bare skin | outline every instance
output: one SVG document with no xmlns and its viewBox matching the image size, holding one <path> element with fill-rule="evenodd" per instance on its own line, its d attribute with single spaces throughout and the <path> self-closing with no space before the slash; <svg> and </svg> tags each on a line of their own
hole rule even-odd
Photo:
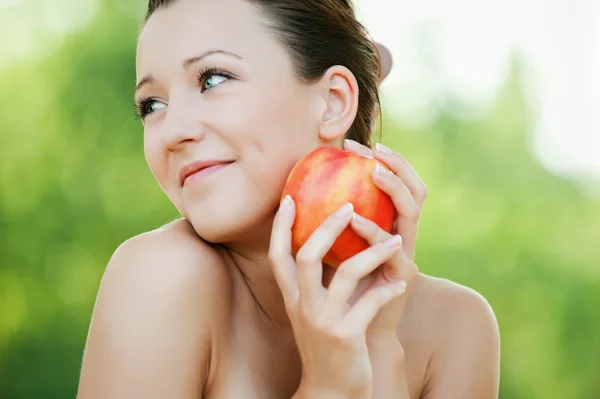
<svg viewBox="0 0 600 399">
<path fill-rule="evenodd" d="M 299 348 L 269 251 L 281 191 L 289 170 L 300 157 L 320 145 L 333 145 L 381 157 L 367 148 L 348 148 L 342 141 L 356 115 L 358 92 L 353 74 L 342 66 L 331 67 L 319 82 L 309 85 L 296 81 L 288 54 L 270 33 L 263 29 L 256 9 L 241 0 L 183 0 L 153 15 L 140 35 L 137 64 L 139 88 L 135 99 L 148 98 L 151 111 L 143 118 L 146 159 L 159 185 L 185 218 L 128 240 L 118 248 L 106 269 L 97 298 L 83 361 L 78 398 L 290 398 L 296 394 L 303 377 Z M 381 266 L 400 277 L 413 270 L 407 293 L 384 306 L 370 326 L 384 326 L 392 314 L 391 332 L 399 350 L 401 368 L 386 376 L 385 357 L 394 352 L 393 342 L 367 341 L 375 386 L 373 398 L 488 399 L 498 396 L 499 329 L 490 307 L 481 295 L 456 283 L 419 274 L 413 264 L 418 218 L 425 195 L 419 195 L 421 183 L 396 153 L 386 161 L 396 175 L 377 184 L 392 197 L 399 213 L 395 232 L 403 236 L 402 262 L 387 262 Z M 201 180 L 181 184 L 180 169 L 191 162 L 209 159 L 232 161 L 229 166 Z M 231 76 L 213 72 L 198 83 L 199 71 L 215 67 Z M 327 288 L 334 277 L 331 269 L 326 268 L 322 284 Z M 184 62 L 208 51 L 214 52 L 201 59 Z M 210 16 L 199 23 L 198 15 Z"/>
<path fill-rule="evenodd" d="M 201 240 L 187 221 L 177 220 L 159 229 L 128 241 L 118 250 L 106 272 L 98 299 L 86 352 L 79 398 L 125 397 L 164 398 L 291 398 L 301 379 L 301 368 L 293 336 L 277 327 L 258 305 L 255 295 L 268 299 L 268 277 L 259 282 L 248 283 L 224 249 L 210 246 Z M 473 291 L 450 281 L 420 274 L 413 286 L 397 328 L 398 337 L 405 351 L 407 382 L 411 398 L 473 398 L 452 390 L 454 385 L 467 386 L 495 384 L 498 370 L 487 367 L 489 358 L 497 357 L 498 345 L 496 334 L 485 334 L 495 327 L 493 316 L 485 300 Z M 272 293 L 271 309 L 282 302 L 276 293 Z M 113 318 L 116 313 L 127 322 Z"/>
</svg>

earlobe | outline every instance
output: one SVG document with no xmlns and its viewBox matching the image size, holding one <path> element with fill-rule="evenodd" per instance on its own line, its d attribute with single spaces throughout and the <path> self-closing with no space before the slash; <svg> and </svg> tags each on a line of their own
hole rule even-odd
<svg viewBox="0 0 600 399">
<path fill-rule="evenodd" d="M 323 114 L 319 134 L 321 139 L 328 142 L 343 138 L 352 125 L 356 116 L 358 108 L 358 84 L 352 72 L 345 67 L 341 66 L 334 66 L 329 69 L 323 77 L 321 82 L 323 86 L 323 94 L 326 100 L 326 108 Z"/>
</svg>

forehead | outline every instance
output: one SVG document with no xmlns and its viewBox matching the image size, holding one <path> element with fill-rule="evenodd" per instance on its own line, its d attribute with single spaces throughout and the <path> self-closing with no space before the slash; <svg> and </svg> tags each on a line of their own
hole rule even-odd
<svg viewBox="0 0 600 399">
<path fill-rule="evenodd" d="M 258 55 L 269 50 L 269 43 L 272 39 L 256 6 L 245 0 L 178 0 L 171 5 L 157 10 L 150 18 L 141 31 L 138 42 L 136 62 L 138 73 L 143 73 L 148 65 L 164 64 L 172 61 L 180 64 L 182 60 L 211 49 L 223 49 L 240 54 L 243 58 L 251 54 Z"/>
</svg>

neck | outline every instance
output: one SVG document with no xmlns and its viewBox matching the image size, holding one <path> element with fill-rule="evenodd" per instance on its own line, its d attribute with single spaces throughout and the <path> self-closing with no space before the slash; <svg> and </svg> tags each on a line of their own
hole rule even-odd
<svg viewBox="0 0 600 399">
<path fill-rule="evenodd" d="M 259 226 L 255 226 L 250 233 L 242 239 L 223 244 L 223 247 L 243 277 L 246 284 L 263 316 L 278 333 L 293 333 L 289 317 L 286 311 L 282 294 L 273 272 L 273 268 L 268 258 L 269 248 L 274 215 L 271 215 L 266 222 Z M 324 265 L 322 283 L 324 287 L 328 287 L 336 271 L 332 267 Z"/>
<path fill-rule="evenodd" d="M 246 284 L 263 316 L 278 332 L 292 332 L 289 318 L 286 311 L 282 294 L 275 278 L 271 264 L 268 258 L 270 239 L 273 221 L 273 215 L 267 221 L 257 228 L 253 228 L 251 234 L 243 239 L 223 244 L 223 246 L 242 275 Z"/>
</svg>

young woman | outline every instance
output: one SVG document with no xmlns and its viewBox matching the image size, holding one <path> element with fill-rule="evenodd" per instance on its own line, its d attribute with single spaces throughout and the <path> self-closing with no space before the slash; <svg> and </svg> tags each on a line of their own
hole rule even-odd
<svg viewBox="0 0 600 399">
<path fill-rule="evenodd" d="M 488 399 L 497 397 L 499 372 L 499 333 L 492 309 L 481 295 L 456 283 L 419 274 L 413 262 L 419 215 L 427 189 L 404 158 L 380 145 L 371 148 L 371 134 L 379 110 L 378 85 L 382 75 L 377 50 L 355 17 L 349 0 L 150 0 L 147 17 L 139 38 L 135 100 L 143 122 L 146 159 L 159 184 L 184 218 L 126 241 L 116 250 L 105 272 L 98 295 L 84 356 L 78 394 L 80 398 L 206 398 L 232 399 L 307 398 L 365 398 Z M 335 146 L 379 159 L 394 172 L 373 171 L 374 182 L 392 198 L 398 213 L 393 235 L 381 230 L 346 205 L 328 218 L 296 255 L 290 252 L 290 232 L 296 209 L 292 199 L 279 200 L 287 174 L 302 156 L 320 146 Z M 320 261 L 337 237 L 349 225 L 372 245 L 334 270 Z"/>
</svg>

